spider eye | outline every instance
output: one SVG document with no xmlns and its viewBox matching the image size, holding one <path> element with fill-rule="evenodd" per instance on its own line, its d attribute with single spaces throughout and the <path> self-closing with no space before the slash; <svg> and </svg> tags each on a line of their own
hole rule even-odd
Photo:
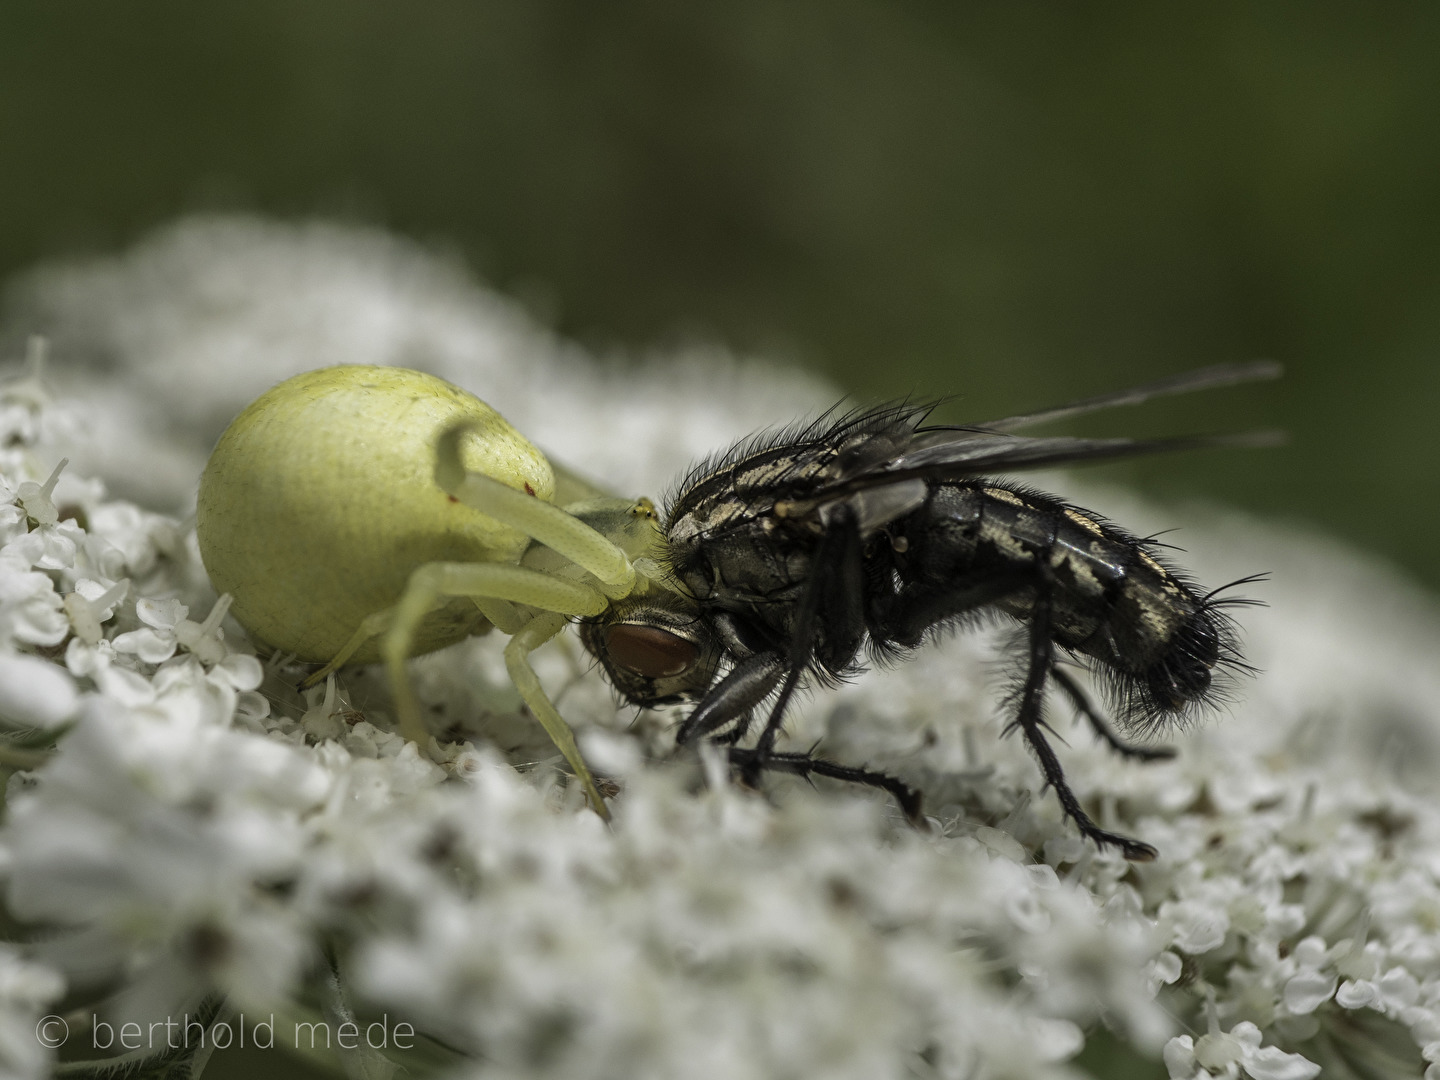
<svg viewBox="0 0 1440 1080">
<path fill-rule="evenodd" d="M 682 674 L 692 667 L 699 658 L 700 648 L 695 642 L 654 626 L 630 624 L 618 624 L 605 629 L 605 647 L 609 659 L 623 669 L 646 678 L 672 677 Z"/>
</svg>

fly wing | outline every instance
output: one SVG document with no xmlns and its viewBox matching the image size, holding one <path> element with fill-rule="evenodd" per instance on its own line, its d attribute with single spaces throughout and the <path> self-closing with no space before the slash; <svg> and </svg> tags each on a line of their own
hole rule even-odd
<svg viewBox="0 0 1440 1080">
<path fill-rule="evenodd" d="M 933 437 L 980 435 L 1005 432 L 1116 407 L 1137 405 L 1158 398 L 1252 382 L 1278 379 L 1283 373 L 1283 367 L 1278 362 L 1263 360 L 1249 363 L 1213 366 L 1159 379 L 1139 386 L 1098 395 L 1041 411 L 958 428 L 924 428 L 918 433 L 920 441 L 927 442 Z"/>
<path fill-rule="evenodd" d="M 798 516 L 819 512 L 845 499 L 867 535 L 924 502 L 927 482 L 965 479 L 994 473 L 1054 465 L 1115 460 L 1161 453 L 1213 448 L 1275 446 L 1284 442 L 1283 434 L 1271 431 L 1216 435 L 1198 435 L 1156 439 L 1052 437 L 1032 437 L 1007 434 L 1016 429 L 1114 407 L 1139 404 L 1160 397 L 1275 378 L 1282 374 L 1282 366 L 1271 361 L 1208 367 L 1040 411 L 973 426 L 911 426 L 909 437 L 899 431 L 887 432 L 893 455 L 883 460 L 862 461 L 858 470 L 838 477 L 806 498 L 784 502 L 783 514 Z M 889 407 L 889 419 L 897 429 L 920 424 L 929 406 Z M 878 410 L 873 414 L 861 414 L 861 423 L 881 414 Z M 873 436 L 866 440 L 866 448 L 879 441 Z"/>
<path fill-rule="evenodd" d="M 1160 453 L 1209 448 L 1275 446 L 1284 441 L 1280 432 L 1260 431 L 1234 434 L 1184 436 L 1153 439 L 1008 436 L 1003 434 L 971 435 L 962 440 L 925 446 L 894 458 L 886 468 L 856 479 L 885 479 L 887 483 L 918 475 L 934 479 L 960 478 L 1005 470 L 1031 468 L 1074 462 L 1112 460 Z"/>
<path fill-rule="evenodd" d="M 889 523 L 923 505 L 928 495 L 928 487 L 924 479 L 913 477 L 852 492 L 845 501 L 852 512 L 857 526 L 863 537 L 869 537 Z M 827 493 L 807 502 L 819 508 L 820 518 L 828 524 L 829 510 L 840 504 L 838 499 L 829 499 Z"/>
<path fill-rule="evenodd" d="M 1000 472 L 1070 463 L 1106 461 L 1170 452 L 1220 448 L 1256 448 L 1283 445 L 1284 434 L 1273 430 L 1224 435 L 1203 435 L 1141 440 L 1123 438 L 1095 439 L 1063 437 L 1034 438 L 996 434 L 968 433 L 965 439 L 923 447 L 895 458 L 887 467 L 829 485 L 814 496 L 795 505 L 796 511 L 897 486 L 908 495 L 916 482 L 966 479 Z M 903 506 L 908 500 L 902 497 L 895 502 Z"/>
</svg>

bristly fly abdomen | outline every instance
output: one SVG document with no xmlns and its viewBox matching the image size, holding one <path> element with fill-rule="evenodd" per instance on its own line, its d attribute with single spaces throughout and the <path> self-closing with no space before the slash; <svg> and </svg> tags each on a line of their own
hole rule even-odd
<svg viewBox="0 0 1440 1080">
<path fill-rule="evenodd" d="M 752 785 L 765 770 L 827 776 L 886 789 L 913 820 L 920 812 L 920 796 L 894 776 L 774 749 L 788 703 L 802 682 L 829 683 L 857 673 L 866 654 L 880 660 L 900 659 L 940 631 L 992 611 L 1024 627 L 1010 730 L 1020 730 L 1065 811 L 1083 834 L 1138 861 L 1155 857 L 1153 847 L 1096 826 L 1073 794 L 1046 733 L 1043 698 L 1052 683 L 1116 751 L 1142 759 L 1169 756 L 1169 751 L 1133 746 L 1116 735 L 1059 662 L 1074 658 L 1101 678 L 1123 731 L 1149 734 L 1215 704 L 1225 673 L 1247 670 L 1228 608 L 1246 601 L 1204 592 L 1159 555 L 1158 546 L 1062 500 L 987 474 L 1042 465 L 1111 459 L 1178 449 L 1274 443 L 1273 435 L 1207 436 L 1152 440 L 1016 436 L 1020 427 L 1160 396 L 1278 376 L 1278 364 L 1259 363 L 1212 368 L 1041 412 L 970 427 L 926 426 L 931 407 L 902 404 L 822 417 L 811 424 L 755 437 L 698 466 L 681 482 L 664 515 L 664 558 L 681 591 L 664 598 L 621 603 L 582 627 L 583 638 L 623 695 L 639 706 L 698 699 L 676 736 L 681 745 L 706 736 L 728 745 L 731 762 Z M 761 707 L 768 717 L 755 744 L 742 746 Z"/>
</svg>

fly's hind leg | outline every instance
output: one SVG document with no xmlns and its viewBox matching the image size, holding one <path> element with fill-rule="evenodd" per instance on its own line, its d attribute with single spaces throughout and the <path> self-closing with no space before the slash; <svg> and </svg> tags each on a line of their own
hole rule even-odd
<svg viewBox="0 0 1440 1080">
<path fill-rule="evenodd" d="M 1120 738 L 1096 709 L 1074 678 L 1057 664 L 1051 667 L 1051 677 L 1075 710 L 1088 721 L 1096 735 L 1121 755 L 1147 761 L 1172 759 L 1176 753 L 1172 746 L 1148 747 L 1130 743 Z"/>
<path fill-rule="evenodd" d="M 422 745 L 428 736 L 406 669 L 418 626 L 443 598 L 467 595 L 502 629 L 514 634 L 505 651 L 507 671 L 533 715 L 540 722 L 584 787 L 591 806 L 602 818 L 609 816 L 592 776 L 577 748 L 573 733 L 545 694 L 528 660 L 529 653 L 562 630 L 569 616 L 594 616 L 609 606 L 605 595 L 585 584 L 505 563 L 430 563 L 415 569 L 399 602 L 384 615 L 389 621 L 381 646 L 396 703 L 402 735 Z M 541 613 L 517 625 L 518 612 L 497 601 L 539 609 Z"/>
<path fill-rule="evenodd" d="M 1016 716 L 1006 731 L 1019 727 L 1036 757 L 1047 785 L 1053 788 L 1065 814 L 1073 820 L 1082 834 L 1102 846 L 1109 845 L 1120 849 L 1126 858 L 1135 861 L 1151 861 L 1159 853 L 1152 846 L 1125 836 L 1101 829 L 1086 813 L 1066 781 L 1060 762 L 1044 734 L 1043 701 L 1046 680 L 1054 665 L 1054 646 L 1051 623 L 1053 611 L 1052 592 L 1047 583 L 1037 587 L 1030 620 L 1028 664 Z"/>
</svg>

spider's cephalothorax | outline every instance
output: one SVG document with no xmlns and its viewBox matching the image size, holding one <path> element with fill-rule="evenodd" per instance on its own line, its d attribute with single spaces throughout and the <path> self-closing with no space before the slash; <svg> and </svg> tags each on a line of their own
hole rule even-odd
<svg viewBox="0 0 1440 1080">
<path fill-rule="evenodd" d="M 943 627 L 990 611 L 1022 622 L 1026 645 L 1012 726 L 1022 732 L 1064 808 L 1084 834 L 1140 860 L 1154 856 L 1154 848 L 1095 826 L 1070 790 L 1044 731 L 1043 692 L 1051 681 L 1118 751 L 1146 759 L 1169 752 L 1132 746 L 1115 736 L 1058 661 L 1072 656 L 1085 662 L 1106 681 L 1124 727 L 1149 731 L 1215 701 L 1215 672 L 1243 668 L 1227 606 L 1245 602 L 1204 593 L 1157 558 L 1153 545 L 1058 499 L 982 474 L 1018 468 L 1251 440 L 1203 438 L 1146 441 L 1016 437 L 1011 429 L 1092 409 L 1276 374 L 1273 364 L 1208 370 L 1042 413 L 966 428 L 924 426 L 929 408 L 900 405 L 842 415 L 747 441 L 692 471 L 669 504 L 662 529 L 668 570 L 694 601 L 612 609 L 585 625 L 584 639 L 631 702 L 644 705 L 686 697 L 700 700 L 677 734 L 682 744 L 707 735 L 729 743 L 732 762 L 752 781 L 765 769 L 830 776 L 886 788 L 912 816 L 919 813 L 919 796 L 893 776 L 773 749 L 788 702 L 804 678 L 824 683 L 856 673 L 865 650 L 882 659 L 900 656 Z M 756 744 L 742 748 L 754 710 L 769 700 L 768 720 Z"/>
</svg>

